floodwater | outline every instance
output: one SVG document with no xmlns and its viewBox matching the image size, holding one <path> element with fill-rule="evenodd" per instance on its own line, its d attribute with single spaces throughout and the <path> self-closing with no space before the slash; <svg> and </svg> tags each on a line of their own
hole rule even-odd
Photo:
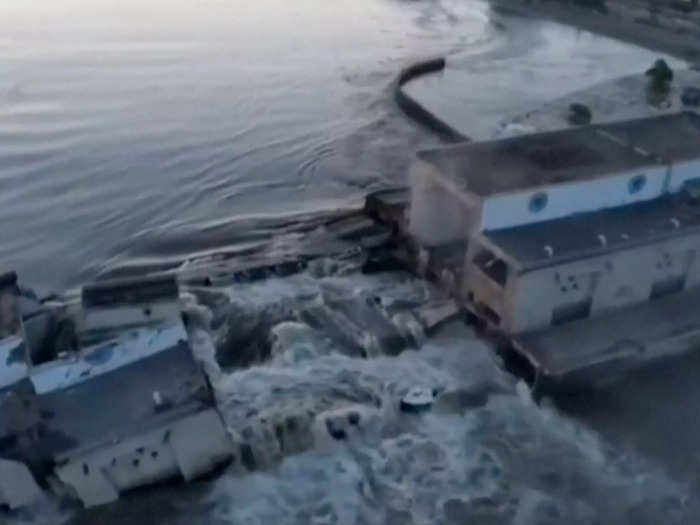
<svg viewBox="0 0 700 525">
<path fill-rule="evenodd" d="M 550 23 L 493 17 L 485 3 L 467 0 L 257 0 L 167 0 L 55 0 L 48 5 L 19 0 L 0 5 L 0 228 L 0 261 L 42 292 L 72 287 L 98 275 L 157 267 L 228 249 L 274 232 L 286 215 L 355 206 L 368 191 L 403 183 L 412 150 L 438 141 L 406 120 L 394 107 L 389 87 L 396 72 L 413 59 L 446 54 L 464 86 L 451 99 L 478 136 L 487 136 L 505 114 L 528 109 L 532 103 L 648 66 L 656 54 Z M 13 523 L 132 524 L 402 523 L 619 524 L 697 522 L 688 463 L 664 453 L 659 427 L 667 420 L 650 417 L 648 440 L 629 430 L 658 399 L 650 394 L 620 427 L 610 406 L 625 407 L 617 396 L 600 394 L 589 403 L 571 402 L 565 414 L 552 404 L 533 405 L 524 386 L 500 371 L 489 350 L 458 322 L 429 339 L 418 332 L 398 306 L 386 318 L 412 343 L 400 355 L 358 330 L 374 351 L 366 359 L 348 352 L 347 342 L 329 327 L 303 321 L 309 307 L 343 323 L 335 297 L 361 301 L 370 290 L 385 305 L 420 305 L 433 300 L 438 292 L 403 274 L 363 276 L 352 263 L 328 262 L 297 276 L 186 294 L 206 322 L 192 337 L 198 352 L 207 363 L 222 413 L 235 441 L 246 431 L 256 437 L 256 473 L 243 473 L 236 464 L 216 479 L 189 486 L 165 486 L 139 492 L 105 508 L 83 513 L 48 502 L 12 518 Z M 448 393 L 440 411 L 407 417 L 395 410 L 400 396 L 416 385 Z M 350 407 L 363 417 L 342 442 L 321 438 L 314 430 L 317 419 Z M 234 353 L 245 344 L 242 327 L 267 350 L 265 363 L 220 369 L 212 354 Z M 295 428 L 282 447 L 271 428 L 292 418 Z"/>
</svg>

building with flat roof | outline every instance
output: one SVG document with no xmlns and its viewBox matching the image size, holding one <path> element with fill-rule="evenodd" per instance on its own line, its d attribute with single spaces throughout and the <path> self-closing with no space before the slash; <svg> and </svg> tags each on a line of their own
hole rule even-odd
<svg viewBox="0 0 700 525">
<path fill-rule="evenodd" d="M 409 231 L 423 246 L 436 247 L 464 242 L 467 247 L 455 294 L 505 332 L 513 334 L 539 330 L 682 291 L 700 284 L 700 205 L 696 189 L 700 186 L 700 117 L 693 112 L 530 135 L 482 143 L 471 143 L 420 152 L 411 172 L 412 188 Z"/>
</svg>

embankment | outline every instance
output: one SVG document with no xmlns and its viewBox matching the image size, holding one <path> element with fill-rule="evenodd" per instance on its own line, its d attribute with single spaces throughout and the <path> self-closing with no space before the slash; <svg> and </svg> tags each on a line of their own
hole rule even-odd
<svg viewBox="0 0 700 525">
<path fill-rule="evenodd" d="M 423 126 L 437 133 L 443 140 L 451 142 L 459 142 L 469 140 L 469 138 L 436 116 L 403 90 L 404 85 L 410 81 L 422 75 L 439 72 L 444 70 L 446 63 L 445 58 L 435 58 L 415 63 L 400 71 L 393 84 L 393 93 L 397 104 L 406 115 Z"/>
</svg>

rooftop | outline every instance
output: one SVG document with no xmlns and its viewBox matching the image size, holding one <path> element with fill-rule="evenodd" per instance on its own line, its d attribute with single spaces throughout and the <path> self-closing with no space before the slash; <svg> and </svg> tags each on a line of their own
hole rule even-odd
<svg viewBox="0 0 700 525">
<path fill-rule="evenodd" d="M 610 133 L 624 142 L 659 156 L 666 162 L 681 161 L 700 157 L 700 115 L 690 111 L 649 118 L 626 121 L 611 124 L 604 126 Z"/>
<path fill-rule="evenodd" d="M 595 212 L 577 214 L 560 219 L 499 230 L 483 232 L 484 237 L 513 259 L 525 270 L 548 266 L 615 250 L 628 248 L 700 230 L 700 206 L 685 193 L 680 193 L 653 200 Z"/>
<path fill-rule="evenodd" d="M 182 416 L 202 409 L 205 397 L 201 393 L 206 392 L 203 377 L 193 358 L 190 350 L 185 343 L 179 343 L 170 349 L 145 358 L 111 372 L 97 376 L 66 389 L 52 391 L 40 396 L 39 403 L 43 412 L 52 416 L 46 421 L 47 431 L 42 444 L 55 454 L 74 449 L 86 449 L 106 443 L 113 443 L 156 428 Z M 153 394 L 157 390 L 167 402 L 167 408 L 158 412 L 154 407 Z"/>
<path fill-rule="evenodd" d="M 521 136 L 495 141 L 463 144 L 418 152 L 418 158 L 438 168 L 439 172 L 466 190 L 484 196 L 565 182 L 593 179 L 622 171 L 629 171 L 656 164 L 661 160 L 700 158 L 700 116 L 687 112 L 610 124 L 582 127 Z"/>
</svg>

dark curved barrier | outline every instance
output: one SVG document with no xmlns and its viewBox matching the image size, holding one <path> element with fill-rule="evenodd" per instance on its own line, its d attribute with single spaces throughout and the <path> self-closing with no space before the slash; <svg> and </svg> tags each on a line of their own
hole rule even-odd
<svg viewBox="0 0 700 525">
<path fill-rule="evenodd" d="M 438 72 L 444 70 L 446 63 L 444 58 L 435 58 L 413 64 L 400 71 L 395 81 L 393 89 L 396 103 L 406 115 L 425 127 L 433 131 L 446 141 L 455 142 L 466 141 L 470 139 L 439 118 L 424 107 L 412 97 L 403 91 L 403 86 L 409 81 L 426 74 Z"/>
</svg>

